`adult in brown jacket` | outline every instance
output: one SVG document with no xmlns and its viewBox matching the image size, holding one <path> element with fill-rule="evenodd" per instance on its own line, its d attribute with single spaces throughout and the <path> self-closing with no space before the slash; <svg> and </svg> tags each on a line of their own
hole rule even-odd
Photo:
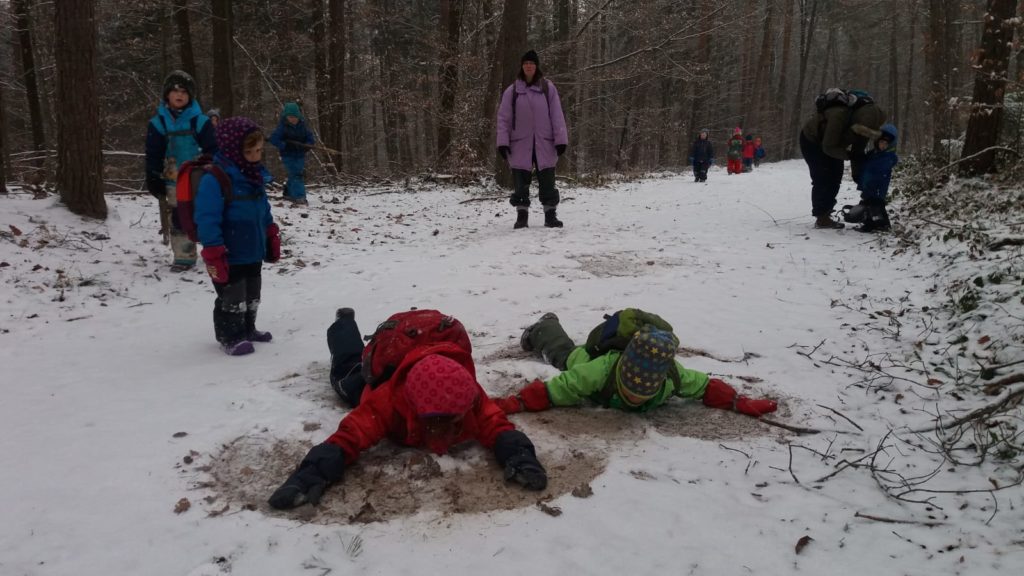
<svg viewBox="0 0 1024 576">
<path fill-rule="evenodd" d="M 808 165 L 812 183 L 812 215 L 816 217 L 815 227 L 841 229 L 844 225 L 831 218 L 843 177 L 845 160 L 850 160 L 853 179 L 859 183 L 862 167 L 871 133 L 877 130 L 886 120 L 886 113 L 876 105 L 866 93 L 832 88 L 819 97 L 818 110 L 804 125 L 800 135 L 800 149 Z"/>
</svg>

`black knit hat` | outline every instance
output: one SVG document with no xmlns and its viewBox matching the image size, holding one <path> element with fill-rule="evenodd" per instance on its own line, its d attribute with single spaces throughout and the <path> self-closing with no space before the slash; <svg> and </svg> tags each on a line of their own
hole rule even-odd
<svg viewBox="0 0 1024 576">
<path fill-rule="evenodd" d="M 521 58 L 521 64 L 526 61 L 530 61 L 539 66 L 539 57 L 534 50 L 528 50 Z"/>
<path fill-rule="evenodd" d="M 189 95 L 191 100 L 195 100 L 195 82 L 191 75 L 184 71 L 180 70 L 174 70 L 165 78 L 163 88 L 163 98 L 165 99 L 172 90 L 177 89 L 184 89 Z"/>
</svg>

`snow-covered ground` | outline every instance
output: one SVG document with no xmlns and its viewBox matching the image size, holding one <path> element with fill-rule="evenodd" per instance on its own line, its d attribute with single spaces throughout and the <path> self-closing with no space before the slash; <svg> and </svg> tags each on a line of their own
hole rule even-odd
<svg viewBox="0 0 1024 576">
<path fill-rule="evenodd" d="M 275 336 L 249 357 L 227 358 L 212 341 L 212 288 L 200 270 L 177 276 L 165 270 L 170 251 L 159 243 L 155 202 L 148 196 L 111 196 L 107 223 L 83 222 L 52 201 L 0 197 L 0 519 L 0 575 L 529 574 L 1015 574 L 1024 570 L 1021 487 L 997 491 L 1016 479 L 1012 466 L 960 467 L 935 459 L 921 446 L 884 439 L 892 427 L 930 427 L 944 377 L 897 370 L 880 380 L 853 366 L 887 352 L 904 359 L 946 341 L 930 310 L 941 304 L 933 260 L 898 247 L 896 238 L 812 229 L 807 168 L 796 161 L 765 165 L 753 174 L 730 176 L 716 169 L 705 186 L 682 175 L 595 189 L 562 189 L 564 229 L 545 229 L 536 203 L 530 229 L 512 231 L 512 207 L 477 190 L 431 187 L 414 190 L 343 190 L 313 194 L 309 208 L 275 207 L 288 257 L 266 269 L 259 326 Z M 825 431 L 804 436 L 683 401 L 647 416 L 611 414 L 593 407 L 513 416 L 536 443 L 553 485 L 540 497 L 503 484 L 489 454 L 474 448 L 436 459 L 442 473 L 416 477 L 409 452 L 383 446 L 352 467 L 346 482 L 328 491 L 322 509 L 273 514 L 263 502 L 305 447 L 326 437 L 344 412 L 328 386 L 325 332 L 338 306 L 354 306 L 364 334 L 393 312 L 415 306 L 439 309 L 461 318 L 473 336 L 481 383 L 500 395 L 555 370 L 516 351 L 520 330 L 547 310 L 556 312 L 571 335 L 581 338 L 608 312 L 631 305 L 656 312 L 673 323 L 684 347 L 683 363 L 720 376 L 749 393 L 780 398 L 779 421 Z M 940 474 L 906 500 L 934 499 L 929 506 L 887 498 L 878 484 L 933 472 Z M 843 464 L 877 451 L 875 471 L 850 467 L 823 481 Z M 398 489 L 405 503 L 387 511 L 378 508 Z M 839 203 L 856 199 L 847 182 Z M 961 412 L 985 402 L 966 397 Z"/>
</svg>

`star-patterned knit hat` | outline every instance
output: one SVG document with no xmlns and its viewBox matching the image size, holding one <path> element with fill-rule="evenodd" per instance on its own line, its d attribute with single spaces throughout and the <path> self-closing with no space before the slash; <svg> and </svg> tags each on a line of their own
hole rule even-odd
<svg viewBox="0 0 1024 576">
<path fill-rule="evenodd" d="M 436 354 L 430 354 L 417 361 L 407 374 L 405 382 L 406 394 L 415 413 L 420 417 L 448 415 L 461 415 L 467 413 L 472 407 L 478 395 L 478 385 L 472 375 L 461 365 L 453 359 Z"/>
<path fill-rule="evenodd" d="M 621 398 L 629 405 L 639 406 L 658 394 L 667 378 L 669 369 L 674 367 L 674 357 L 680 343 L 673 333 L 644 326 L 630 341 L 619 360 L 616 377 L 617 389 Z"/>
<path fill-rule="evenodd" d="M 219 154 L 234 163 L 246 178 L 253 183 L 261 185 L 263 180 L 262 173 L 262 164 L 258 162 L 250 162 L 245 159 L 243 151 L 243 145 L 246 137 L 251 133 L 261 130 L 260 126 L 247 117 L 232 117 L 220 121 L 216 127 L 216 140 Z"/>
</svg>

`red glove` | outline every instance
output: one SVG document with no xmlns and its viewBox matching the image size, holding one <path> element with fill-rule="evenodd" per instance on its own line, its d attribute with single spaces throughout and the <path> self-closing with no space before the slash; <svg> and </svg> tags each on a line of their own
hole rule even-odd
<svg viewBox="0 0 1024 576">
<path fill-rule="evenodd" d="M 513 395 L 508 397 L 500 398 L 494 398 L 493 400 L 498 407 L 506 414 L 514 414 L 523 411 L 523 406 L 518 396 Z"/>
<path fill-rule="evenodd" d="M 734 388 L 720 379 L 712 378 L 708 383 L 702 402 L 709 407 L 736 411 L 749 416 L 758 417 L 773 412 L 777 409 L 777 403 L 771 400 L 763 399 L 753 399 L 738 395 Z"/>
<path fill-rule="evenodd" d="M 227 283 L 229 279 L 229 269 L 227 259 L 227 250 L 222 244 L 218 246 L 210 246 L 204 247 L 201 251 L 201 255 L 206 265 L 207 271 L 214 283 L 221 284 Z"/>
<path fill-rule="evenodd" d="M 266 232 L 267 236 L 267 251 L 264 260 L 269 263 L 276 263 L 280 258 L 281 248 L 280 231 L 278 225 L 275 223 L 271 223 L 267 228 Z"/>
<path fill-rule="evenodd" d="M 499 398 L 494 400 L 497 405 L 507 414 L 513 414 L 524 410 L 531 411 L 540 411 L 545 410 L 551 407 L 551 403 L 545 383 L 541 379 L 536 379 L 517 394 L 506 398 Z"/>
</svg>

